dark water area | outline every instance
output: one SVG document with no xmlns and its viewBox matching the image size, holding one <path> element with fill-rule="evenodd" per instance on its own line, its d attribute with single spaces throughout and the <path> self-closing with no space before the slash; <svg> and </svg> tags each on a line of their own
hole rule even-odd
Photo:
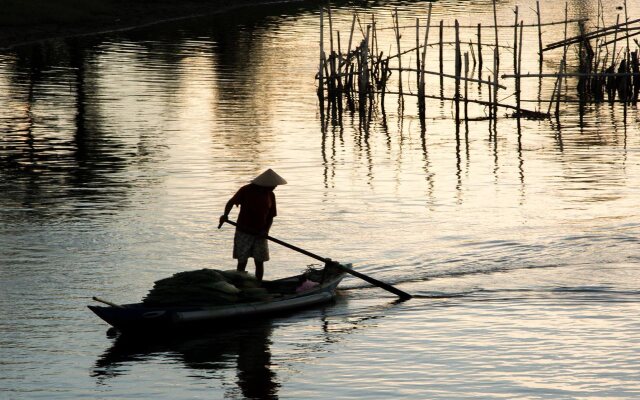
<svg viewBox="0 0 640 400">
<path fill-rule="evenodd" d="M 397 96 L 387 95 L 385 115 L 376 110 L 368 130 L 359 124 L 357 115 L 346 115 L 341 122 L 323 120 L 316 95 L 319 43 L 319 9 L 312 4 L 274 5 L 126 32 L 55 40 L 0 53 L 0 397 L 9 399 L 44 398 L 220 398 L 412 398 L 605 398 L 628 399 L 640 397 L 640 302 L 640 212 L 640 133 L 637 107 L 607 104 L 589 105 L 581 117 L 576 103 L 564 104 L 559 120 L 521 120 L 501 117 L 493 128 L 486 119 L 469 121 L 457 138 L 451 102 L 435 100 L 427 102 L 426 131 L 422 131 L 413 99 L 399 109 Z M 335 303 L 266 321 L 179 336 L 139 338 L 107 335 L 108 327 L 85 307 L 95 295 L 120 303 L 138 302 L 157 280 L 181 271 L 203 268 L 233 269 L 231 227 L 217 229 L 217 219 L 234 190 L 271 166 L 290 183 L 277 189 L 278 213 L 271 235 L 313 252 L 345 263 L 416 296 L 400 303 L 390 294 L 351 277 L 344 280 Z M 390 27 L 392 11 L 398 7 L 406 49 L 413 44 L 415 18 L 426 19 L 426 3 L 420 2 L 337 3 L 332 19 L 345 47 L 354 9 L 365 25 L 373 13 L 380 27 Z M 492 24 L 492 2 L 433 2 L 434 21 Z M 314 260 L 273 244 L 265 275 L 268 279 L 297 274 Z M 553 81 L 522 80 L 528 107 L 542 109 L 553 88 Z M 538 72 L 537 35 L 524 33 L 523 72 Z M 597 1 L 570 1 L 570 17 L 596 18 Z M 543 20 L 562 20 L 565 3 L 541 3 Z M 389 55 L 396 50 L 392 29 L 380 29 L 379 46 Z M 500 23 L 512 24 L 514 2 L 497 3 Z M 518 4 L 525 23 L 534 21 L 535 1 Z M 561 39 L 564 27 L 545 27 L 545 42 Z M 545 68 L 556 69 L 563 50 L 545 54 Z M 605 4 L 607 23 L 614 23 L 618 4 Z M 428 69 L 438 70 L 435 47 L 428 60 Z M 513 31 L 500 29 L 501 41 L 513 41 Z M 637 4 L 628 4 L 630 20 L 640 14 Z M 439 91 L 438 77 L 429 78 L 426 87 Z M 500 99 L 511 102 L 512 81 Z M 469 109 L 477 118 L 487 114 L 480 106 Z M 512 55 L 505 55 L 504 71 L 510 72 Z M 405 88 L 415 86 L 415 76 L 406 76 Z M 454 50 L 448 47 L 444 59 L 451 64 Z M 448 80 L 442 90 L 453 93 Z"/>
</svg>

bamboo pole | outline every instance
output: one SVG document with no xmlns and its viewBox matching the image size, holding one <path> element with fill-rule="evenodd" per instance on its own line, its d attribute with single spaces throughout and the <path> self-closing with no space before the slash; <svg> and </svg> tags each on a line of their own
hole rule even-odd
<svg viewBox="0 0 640 400">
<path fill-rule="evenodd" d="M 614 34 L 614 39 L 612 57 L 612 64 L 610 65 L 614 66 L 616 63 L 616 51 L 617 41 L 617 37 L 619 22 L 620 15 L 618 14 L 617 13 L 615 29 Z"/>
<path fill-rule="evenodd" d="M 520 77 L 518 57 L 519 53 L 518 51 L 519 47 L 518 46 L 518 42 L 517 27 L 515 28 L 514 45 L 514 74 L 516 75 L 515 82 L 515 87 L 516 109 L 516 117 L 520 119 Z"/>
<path fill-rule="evenodd" d="M 425 75 L 441 76 L 444 78 L 456 79 L 455 75 L 447 74 L 441 74 L 435 71 L 430 71 L 425 69 L 424 71 Z M 468 78 L 469 82 L 473 82 L 481 84 L 489 84 L 493 85 L 495 82 L 481 79 Z M 353 72 L 346 72 L 338 75 L 344 77 L 349 77 L 357 74 Z M 408 72 L 413 73 L 419 71 L 414 68 L 403 68 L 403 72 Z M 512 74 L 505 74 L 501 77 L 507 78 L 511 78 L 516 77 Z M 389 67 L 387 71 L 399 71 L 399 68 L 395 67 Z M 498 84 L 498 88 L 504 90 L 508 88 L 505 85 Z M 544 74 L 542 75 L 556 77 L 558 74 Z M 533 75 L 523 75 L 523 77 L 538 76 L 537 74 Z M 386 62 L 389 60 L 385 59 L 380 62 Z M 325 76 L 324 81 L 329 80 Z M 567 74 L 567 76 L 572 76 L 572 74 Z M 461 82 L 463 79 L 461 76 Z"/>
<path fill-rule="evenodd" d="M 626 125 L 627 117 L 627 109 L 629 101 L 629 84 L 628 75 L 622 78 L 624 99 L 623 108 L 623 121 Z M 629 52 L 628 47 L 625 56 L 625 61 L 626 61 L 624 66 L 625 68 L 624 72 L 628 72 L 629 62 Z M 626 0 L 625 3 L 626 6 Z"/>
<path fill-rule="evenodd" d="M 336 81 L 335 83 L 336 75 L 336 60 L 334 48 L 333 28 L 332 21 L 332 15 L 330 3 L 327 8 L 329 23 L 329 35 L 330 55 L 329 59 L 330 65 L 330 74 L 331 78 L 329 81 L 329 98 L 333 106 L 335 106 L 336 100 Z"/>
<path fill-rule="evenodd" d="M 488 95 L 488 102 L 489 118 L 490 122 L 493 118 L 493 111 L 494 106 L 493 101 L 493 91 L 492 82 L 488 82 L 492 79 L 491 76 L 488 76 L 487 87 L 488 85 L 488 91 L 487 89 Z"/>
<path fill-rule="evenodd" d="M 542 31 L 540 5 L 539 1 L 536 1 L 537 19 L 538 34 L 539 56 L 539 67 L 540 71 L 542 71 L 543 59 L 543 52 Z"/>
<path fill-rule="evenodd" d="M 492 100 L 490 101 L 486 101 L 474 99 L 470 99 L 467 101 L 471 104 L 477 104 L 487 106 L 492 106 L 496 104 L 496 102 Z M 502 103 L 498 103 L 497 106 L 504 109 L 515 110 L 517 106 L 510 104 Z M 521 109 L 521 113 L 527 113 L 533 115 L 539 114 L 542 115 L 547 115 L 543 113 L 530 110 Z M 425 98 L 432 99 L 441 99 L 440 96 L 430 95 L 425 94 Z M 445 97 L 441 100 L 452 101 L 456 100 L 452 97 Z M 393 94 L 397 95 L 400 93 L 391 91 L 387 91 L 387 94 Z M 417 96 L 417 94 L 405 93 L 405 96 Z M 493 84 L 491 82 L 491 87 Z"/>
<path fill-rule="evenodd" d="M 398 75 L 399 87 L 400 96 L 402 99 L 402 92 L 403 94 L 402 85 L 402 60 L 400 54 L 401 56 L 400 35 L 400 31 L 398 19 L 398 10 L 396 7 L 395 11 L 395 15 L 396 39 L 398 53 L 399 77 Z"/>
<path fill-rule="evenodd" d="M 634 73 L 633 82 L 632 104 L 637 105 L 638 98 L 640 94 L 640 64 L 638 56 L 638 51 L 634 51 L 631 55 L 632 59 L 632 69 Z"/>
<path fill-rule="evenodd" d="M 405 50 L 400 54 L 403 55 L 413 53 L 415 50 L 415 48 L 411 48 L 406 50 Z M 512 50 L 512 46 L 508 45 L 500 45 L 500 49 L 501 48 L 509 50 Z M 398 58 L 399 54 L 392 54 L 385 58 L 391 59 Z M 443 45 L 455 45 L 455 41 L 450 41 L 448 42 L 443 42 Z M 434 43 L 426 45 L 429 47 L 439 46 L 439 43 Z M 496 46 L 494 44 L 490 44 L 484 43 L 483 46 L 491 47 L 492 48 Z M 475 45 L 475 42 L 471 42 L 474 43 Z M 421 47 L 423 46 L 422 44 Z"/>
<path fill-rule="evenodd" d="M 574 44 L 580 42 L 584 38 L 588 39 L 592 39 L 598 37 L 606 36 L 612 34 L 621 27 L 630 25 L 635 23 L 640 22 L 640 19 L 637 19 L 623 23 L 619 23 L 619 16 L 618 16 L 616 24 L 611 26 L 606 27 L 596 31 L 591 32 L 584 36 L 580 35 L 572 37 L 556 42 L 551 43 L 547 45 L 543 51 L 551 50 L 568 45 Z M 568 22 L 572 22 L 570 19 Z"/>
<path fill-rule="evenodd" d="M 556 104 L 555 115 L 559 117 L 560 109 L 561 96 L 562 88 L 562 83 L 563 79 L 561 75 L 559 77 L 558 87 L 558 91 L 556 100 Z M 566 71 L 566 58 L 563 58 L 560 65 L 561 71 Z"/>
<path fill-rule="evenodd" d="M 352 20 L 351 30 L 350 33 L 347 51 L 347 59 L 348 61 L 351 57 L 351 50 L 352 42 L 355 26 L 355 25 L 357 14 L 354 13 Z"/>
<path fill-rule="evenodd" d="M 514 30 L 513 51 L 513 62 L 514 74 L 518 74 L 517 68 L 518 46 L 518 7 L 516 4 L 514 12 L 515 16 L 515 22 L 513 26 Z"/>
<path fill-rule="evenodd" d="M 360 117 L 361 119 L 365 117 L 365 113 L 368 97 L 369 99 L 369 80 L 370 76 L 369 71 L 369 45 L 371 25 L 367 25 L 366 35 L 361 44 L 360 60 L 359 99 Z"/>
<path fill-rule="evenodd" d="M 495 101 L 497 105 L 497 99 L 498 89 L 496 84 L 499 74 L 499 36 L 497 18 L 496 0 L 493 0 L 493 5 L 494 27 L 495 42 L 494 55 L 494 66 L 493 64 L 494 69 L 493 74 L 494 78 L 493 95 L 494 103 Z M 494 108 L 494 118 L 496 118 L 496 111 Z"/>
<path fill-rule="evenodd" d="M 483 28 L 492 29 L 496 27 L 501 28 L 514 28 L 510 23 L 506 25 L 484 25 Z M 564 25 L 564 20 L 559 21 L 549 22 L 540 24 L 544 26 Z M 589 18 L 575 18 L 568 21 L 570 23 L 586 22 L 590 20 Z M 460 29 L 476 29 L 477 25 L 459 25 Z M 536 27 L 539 25 L 536 23 L 529 23 L 523 25 L 526 27 Z M 443 25 L 444 28 L 454 28 L 456 25 Z M 396 29 L 393 27 L 389 27 L 385 28 L 381 28 L 381 30 L 387 30 Z M 401 28 L 413 28 L 413 26 L 401 26 Z"/>
<path fill-rule="evenodd" d="M 629 22 L 628 21 L 628 15 L 627 4 L 627 0 L 624 0 L 624 7 L 625 19 L 625 23 Z M 630 47 L 629 36 L 626 36 L 627 50 L 627 55 L 630 51 Z"/>
<path fill-rule="evenodd" d="M 365 91 L 365 95 L 368 95 L 370 77 L 369 62 L 369 51 L 370 39 L 371 25 L 367 25 L 366 35 L 364 39 L 363 46 L 362 55 L 363 75 L 363 79 Z"/>
<path fill-rule="evenodd" d="M 477 42 L 478 54 L 479 73 L 479 77 L 481 77 L 481 73 L 483 66 L 482 48 L 481 31 L 482 30 L 481 23 L 477 23 L 477 28 L 478 44 Z"/>
<path fill-rule="evenodd" d="M 468 119 L 468 88 L 469 60 L 469 56 L 468 52 L 465 52 L 464 59 L 465 66 L 464 71 L 464 116 L 466 122 Z"/>
<path fill-rule="evenodd" d="M 330 3 L 329 3 L 327 7 L 327 10 L 329 22 L 329 32 L 330 50 L 330 54 L 334 54 L 334 45 L 333 32 L 332 17 L 332 13 Z"/>
<path fill-rule="evenodd" d="M 568 73 L 550 73 L 534 74 L 530 73 L 524 74 L 504 74 L 500 77 L 504 79 L 511 78 L 547 78 L 552 77 L 556 78 L 560 77 L 564 78 L 575 77 L 629 77 L 635 74 L 632 72 L 621 73 L 619 72 L 610 73 L 602 72 L 580 73 L 566 72 Z"/>
<path fill-rule="evenodd" d="M 440 78 L 440 85 L 441 93 L 443 90 L 443 77 L 442 79 L 443 71 L 443 20 L 440 20 L 439 27 L 439 69 L 441 77 Z"/>
<path fill-rule="evenodd" d="M 382 74 L 381 85 L 381 101 L 380 99 L 381 109 L 384 116 L 385 113 L 385 96 L 387 81 L 389 75 L 388 64 L 389 66 L 389 61 L 387 60 L 383 60 L 381 65 L 383 76 Z"/>
<path fill-rule="evenodd" d="M 338 69 L 336 78 L 337 82 L 337 94 L 336 94 L 338 106 L 338 110 L 341 116 L 343 110 L 342 103 L 342 98 L 344 90 L 343 82 L 341 77 L 342 65 L 342 61 L 343 57 L 342 54 L 340 37 L 340 33 L 338 30 L 337 35 L 337 39 L 338 53 L 340 62 L 338 64 Z"/>
<path fill-rule="evenodd" d="M 519 77 L 521 73 L 522 59 L 523 30 L 523 21 L 521 21 L 520 25 L 519 46 L 518 48 L 517 73 Z M 520 118 L 521 100 L 521 85 L 520 78 L 516 78 L 516 96 L 517 110 L 518 118 Z"/>
<path fill-rule="evenodd" d="M 355 73 L 355 66 L 353 63 L 349 65 L 350 73 L 348 76 L 348 87 L 349 91 L 348 100 L 348 106 L 351 111 L 355 111 L 354 97 L 355 91 L 354 78 L 356 74 Z"/>
<path fill-rule="evenodd" d="M 622 37 L 616 38 L 612 40 L 603 43 L 598 46 L 603 47 L 618 41 L 626 39 L 628 40 L 629 38 L 640 35 L 640 27 L 636 27 L 638 28 L 626 29 L 626 31 L 631 31 L 635 30 L 639 31 L 631 34 L 628 34 Z"/>
<path fill-rule="evenodd" d="M 593 62 L 591 66 L 590 70 L 595 71 L 593 70 L 598 70 L 598 64 L 600 59 L 600 55 L 602 51 L 601 46 L 599 46 L 599 38 L 596 38 L 594 45 L 595 51 Z M 602 6 L 602 0 L 598 0 L 597 5 L 596 29 L 596 30 L 600 30 L 600 26 L 601 16 L 603 11 Z M 586 32 L 582 32 L 580 33 L 586 35 Z M 582 40 L 590 40 L 586 38 Z"/>
<path fill-rule="evenodd" d="M 324 10 L 322 6 L 320 9 L 320 43 L 319 70 L 318 74 L 319 78 L 318 96 L 322 105 L 324 101 L 324 82 L 323 75 L 324 65 L 323 67 L 325 57 L 324 54 L 324 25 L 323 20 Z"/>
<path fill-rule="evenodd" d="M 498 93 L 497 89 L 498 83 L 498 79 L 499 79 L 498 75 L 494 75 L 494 108 L 495 106 L 494 118 L 498 119 L 497 118 L 497 109 L 499 104 L 498 99 L 497 93 Z"/>
<path fill-rule="evenodd" d="M 428 75 L 433 75 L 440 76 L 444 78 L 448 78 L 455 79 L 456 77 L 455 75 L 447 74 L 440 74 L 439 72 L 426 70 L 423 72 Z M 491 80 L 483 80 L 472 78 L 468 78 L 468 82 L 473 82 L 481 84 L 485 84 L 494 85 L 495 82 Z M 406 68 L 402 70 L 405 72 L 415 72 L 416 70 L 410 68 Z M 508 88 L 505 85 L 497 84 L 498 88 L 504 90 Z M 398 68 L 389 68 L 390 71 L 398 71 Z M 512 77 L 512 75 L 505 75 L 509 77 Z M 557 76 L 554 73 L 553 76 Z M 464 78 L 459 78 L 462 80 Z"/>
<path fill-rule="evenodd" d="M 420 33 L 419 31 L 420 27 L 420 23 L 419 18 L 416 18 L 416 38 L 415 36 L 416 46 L 415 48 L 416 52 L 416 78 L 417 88 L 418 94 L 420 94 L 421 82 L 420 77 L 421 79 L 421 65 L 420 58 L 421 60 L 420 47 Z M 420 106 L 420 100 L 419 103 Z"/>
<path fill-rule="evenodd" d="M 328 63 L 325 58 L 323 65 L 324 73 L 326 77 L 327 75 L 327 82 L 329 82 L 330 76 L 328 65 L 330 63 Z M 331 105 L 330 98 L 328 100 L 327 108 L 328 107 Z M 323 106 L 324 108 L 324 103 Z M 328 86 L 328 83 L 327 84 Z"/>
<path fill-rule="evenodd" d="M 432 11 L 432 3 L 429 3 L 427 23 L 424 40 L 424 46 L 422 56 L 422 61 L 420 69 L 421 70 L 419 84 L 419 92 L 420 90 L 423 96 L 425 92 L 425 79 L 426 57 L 426 53 L 428 42 L 430 26 Z"/>
<path fill-rule="evenodd" d="M 493 0 L 493 8 L 494 24 L 495 46 L 494 56 L 494 60 L 497 60 L 497 65 L 494 65 L 494 67 L 498 66 L 499 67 L 499 35 L 498 30 L 497 17 L 496 0 Z M 496 68 L 494 76 L 498 74 L 498 68 L 497 70 Z"/>
<path fill-rule="evenodd" d="M 564 37 L 565 43 L 567 39 L 568 27 L 568 2 L 565 2 L 565 16 L 564 33 Z M 564 69 L 562 72 L 566 73 L 566 62 L 567 56 L 568 46 L 565 44 L 563 48 L 563 58 L 562 58 L 564 61 L 563 66 L 564 64 Z M 562 79 L 560 79 L 560 83 L 562 83 Z M 562 86 L 560 86 L 561 90 Z M 566 87 L 565 90 L 567 89 Z"/>
<path fill-rule="evenodd" d="M 547 114 L 550 114 L 552 105 L 554 104 L 554 101 L 556 94 L 561 73 L 562 73 L 562 61 L 559 69 L 559 73 L 556 77 L 556 79 L 554 83 L 554 90 L 553 88 L 551 99 L 550 98 Z"/>
<path fill-rule="evenodd" d="M 456 25 L 455 30 L 455 65 L 456 73 L 455 75 L 459 78 L 461 74 L 462 68 L 462 58 L 460 40 L 460 34 L 459 29 Z M 456 24 L 459 21 L 455 20 Z"/>
<path fill-rule="evenodd" d="M 386 86 L 388 75 L 388 67 L 389 61 L 387 60 L 383 60 L 382 63 L 382 69 L 381 90 L 381 101 L 380 99 L 381 105 L 382 113 L 385 114 L 385 96 Z"/>
<path fill-rule="evenodd" d="M 460 83 L 461 67 L 460 40 L 458 24 L 458 20 L 455 20 L 455 43 L 456 41 L 455 50 L 455 97 L 455 116 L 456 124 L 460 124 L 460 103 L 459 105 L 460 97 Z"/>
<path fill-rule="evenodd" d="M 377 23 L 375 18 L 375 14 L 371 14 L 372 22 L 371 21 L 372 30 L 371 47 L 373 54 L 378 54 L 379 52 L 378 40 L 377 29 Z"/>
</svg>

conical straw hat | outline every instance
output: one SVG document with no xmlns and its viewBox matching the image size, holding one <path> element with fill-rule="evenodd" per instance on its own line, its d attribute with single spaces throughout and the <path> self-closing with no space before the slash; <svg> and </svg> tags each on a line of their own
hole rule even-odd
<svg viewBox="0 0 640 400">
<path fill-rule="evenodd" d="M 267 169 L 267 170 L 252 180 L 251 182 L 259 186 L 270 187 L 274 187 L 278 185 L 282 185 L 287 184 L 287 181 L 284 179 L 271 169 Z"/>
</svg>

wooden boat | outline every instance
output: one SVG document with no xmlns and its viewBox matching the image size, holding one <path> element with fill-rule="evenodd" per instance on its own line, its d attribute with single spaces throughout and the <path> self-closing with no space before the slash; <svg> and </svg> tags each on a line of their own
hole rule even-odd
<svg viewBox="0 0 640 400">
<path fill-rule="evenodd" d="M 328 302 L 335 297 L 337 286 L 346 274 L 345 269 L 351 269 L 351 265 L 341 265 L 341 268 L 335 268 L 328 264 L 321 272 L 321 279 L 318 285 L 303 291 L 299 290 L 301 282 L 307 279 L 306 273 L 273 281 L 264 281 L 262 285 L 272 296 L 271 300 L 266 301 L 214 306 L 201 305 L 168 307 L 150 307 L 142 303 L 119 305 L 111 303 L 107 306 L 98 306 L 88 305 L 89 309 L 106 322 L 121 331 L 136 331 L 163 328 L 184 328 L 196 325 L 209 324 L 215 324 L 221 321 L 251 317 L 265 317 L 280 313 L 288 312 Z"/>
</svg>

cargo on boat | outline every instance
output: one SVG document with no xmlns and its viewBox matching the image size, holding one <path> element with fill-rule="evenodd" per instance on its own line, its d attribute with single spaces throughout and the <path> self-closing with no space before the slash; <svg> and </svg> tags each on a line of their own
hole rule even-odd
<svg viewBox="0 0 640 400">
<path fill-rule="evenodd" d="M 321 269 L 308 268 L 303 274 L 276 280 L 259 282 L 259 286 L 233 290 L 237 286 L 222 281 L 210 283 L 200 282 L 202 286 L 215 287 L 217 295 L 212 295 L 208 298 L 204 298 L 202 289 L 194 294 L 193 283 L 189 284 L 190 289 L 187 294 L 175 288 L 167 291 L 167 282 L 170 278 L 158 281 L 147 297 L 140 303 L 120 305 L 93 298 L 107 304 L 106 306 L 87 306 L 99 317 L 120 331 L 131 331 L 164 328 L 187 328 L 195 325 L 208 324 L 215 324 L 222 321 L 250 317 L 265 317 L 280 313 L 288 312 L 328 302 L 335 298 L 337 286 L 346 274 L 345 269 L 351 269 L 351 265 L 342 265 L 338 268 L 330 263 Z M 205 275 L 220 274 L 229 276 L 229 272 L 212 270 L 208 270 Z M 184 282 L 185 273 L 180 273 L 173 276 Z M 193 271 L 202 277 L 205 270 Z"/>
</svg>

